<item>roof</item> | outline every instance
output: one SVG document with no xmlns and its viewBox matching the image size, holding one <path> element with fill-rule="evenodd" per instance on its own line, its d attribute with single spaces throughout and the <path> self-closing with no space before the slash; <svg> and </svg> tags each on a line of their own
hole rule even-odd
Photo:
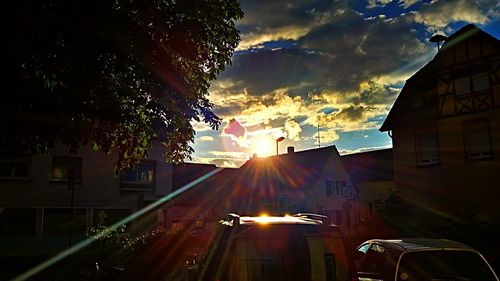
<svg viewBox="0 0 500 281">
<path fill-rule="evenodd" d="M 247 213 L 251 213 L 257 210 L 271 211 L 272 207 L 270 204 L 274 204 L 280 190 L 287 189 L 287 202 L 295 205 L 288 208 L 294 212 L 311 211 L 313 202 L 305 199 L 312 195 L 313 188 L 317 183 L 319 178 L 326 172 L 326 168 L 329 161 L 337 157 L 340 161 L 340 156 L 335 146 L 329 146 L 316 149 L 294 152 L 263 158 L 255 157 L 247 161 L 238 171 L 232 187 L 234 197 L 239 198 L 238 205 L 233 211 Z"/>
<path fill-rule="evenodd" d="M 317 225 L 322 222 L 314 220 L 301 217 L 289 216 L 284 216 L 280 217 L 276 216 L 262 216 L 256 217 L 244 216 L 240 218 L 240 224 L 252 225 L 255 224 L 300 224 Z"/>
<path fill-rule="evenodd" d="M 437 73 L 439 65 L 439 59 L 444 52 L 457 43 L 472 37 L 480 36 L 484 38 L 498 42 L 498 40 L 492 36 L 473 25 L 471 24 L 465 26 L 447 38 L 443 46 L 434 58 L 407 80 L 379 131 L 388 131 L 399 126 L 408 126 L 412 124 L 420 124 L 434 120 L 439 116 L 437 96 L 433 93 L 429 93 L 429 89 L 437 89 Z M 414 108 L 416 97 L 419 97 L 419 102 L 422 106 Z"/>
<path fill-rule="evenodd" d="M 402 238 L 404 239 L 393 240 L 373 239 L 368 241 L 378 243 L 390 249 L 398 251 L 415 251 L 419 250 L 442 249 L 446 249 L 475 250 L 467 245 L 456 241 L 444 239 L 413 238 Z"/>
<path fill-rule="evenodd" d="M 234 213 L 230 213 L 225 220 L 220 221 L 222 224 L 231 226 L 236 225 L 264 225 L 273 224 L 288 225 L 292 224 L 309 225 L 323 225 L 323 221 L 329 218 L 325 216 L 312 213 L 300 213 L 292 215 L 276 216 L 261 215 L 259 216 L 240 216 Z"/>
<path fill-rule="evenodd" d="M 393 155 L 392 148 L 387 149 L 377 150 L 372 151 L 343 155 L 341 156 L 342 162 L 352 181 L 356 183 L 372 181 L 393 180 Z"/>
</svg>

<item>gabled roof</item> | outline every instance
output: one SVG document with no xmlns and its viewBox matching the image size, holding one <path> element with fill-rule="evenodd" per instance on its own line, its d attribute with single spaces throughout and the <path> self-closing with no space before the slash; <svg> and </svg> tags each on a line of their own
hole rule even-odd
<svg viewBox="0 0 500 281">
<path fill-rule="evenodd" d="M 335 146 L 329 146 L 320 148 L 301 151 L 263 158 L 255 157 L 249 160 L 240 168 L 240 172 L 243 177 L 256 181 L 250 184 L 254 185 L 257 183 L 268 183 L 273 181 L 277 172 L 283 184 L 289 188 L 297 188 L 313 184 L 317 181 L 318 177 L 323 173 L 326 163 L 333 157 L 340 157 L 340 156 Z"/>
<path fill-rule="evenodd" d="M 488 40 L 493 40 L 498 43 L 497 39 L 471 24 L 465 26 L 447 38 L 444 44 L 440 50 L 434 57 L 434 58 L 407 80 L 379 131 L 388 131 L 399 126 L 410 126 L 416 122 L 427 122 L 436 118 L 439 115 L 436 95 L 428 96 L 423 95 L 426 90 L 433 88 L 437 88 L 437 73 L 439 65 L 439 59 L 444 52 L 457 43 L 474 37 L 479 36 Z M 416 109 L 412 108 L 412 104 L 413 100 L 416 95 L 422 95 L 421 100 L 424 104 L 423 108 Z"/>
</svg>

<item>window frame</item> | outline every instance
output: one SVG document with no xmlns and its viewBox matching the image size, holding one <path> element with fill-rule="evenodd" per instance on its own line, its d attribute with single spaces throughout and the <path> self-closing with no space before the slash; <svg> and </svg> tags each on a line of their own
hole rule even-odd
<svg viewBox="0 0 500 281">
<path fill-rule="evenodd" d="M 27 180 L 31 179 L 31 159 L 29 158 L 15 158 L 13 159 L 0 159 L 0 162 L 3 163 L 9 164 L 11 165 L 10 170 L 10 175 L 0 175 L 0 179 L 13 180 Z M 19 176 L 15 174 L 15 165 L 18 164 L 26 164 L 27 174 L 26 176 Z"/>
<path fill-rule="evenodd" d="M 124 174 L 120 175 L 120 190 L 123 191 L 152 191 L 154 190 L 156 185 L 157 169 L 157 165 L 156 161 L 152 160 L 141 160 L 137 166 L 135 167 L 135 171 L 137 172 L 140 165 L 146 165 L 151 166 L 153 173 L 151 182 L 145 182 L 124 180 Z"/>
<path fill-rule="evenodd" d="M 415 158 L 416 166 L 419 167 L 424 167 L 440 165 L 441 163 L 441 153 L 440 148 L 439 135 L 436 129 L 432 128 L 428 129 L 425 129 L 417 131 L 414 135 L 414 144 Z M 425 136 L 426 135 L 434 135 L 435 137 L 436 149 L 436 153 L 437 157 L 436 161 L 431 161 L 434 159 L 421 159 L 421 156 L 422 150 L 420 146 L 419 137 Z M 421 161 L 426 161 L 424 160 L 431 160 L 428 162 L 423 162 Z"/>
<path fill-rule="evenodd" d="M 79 171 L 75 171 L 75 176 L 74 181 L 80 183 L 83 181 L 83 157 L 79 156 L 67 155 L 53 155 L 51 158 L 50 173 L 49 177 L 51 182 L 68 182 L 69 178 L 68 176 L 69 172 L 70 171 L 66 171 L 66 178 L 58 178 L 54 177 L 54 160 L 58 158 L 61 159 L 67 159 L 78 160 L 79 162 L 77 166 L 78 167 L 79 165 Z M 67 165 L 65 168 L 68 169 Z"/>
<path fill-rule="evenodd" d="M 464 156 L 466 161 L 471 162 L 490 160 L 494 159 L 494 152 L 492 138 L 491 126 L 489 118 L 476 118 L 472 119 L 466 120 L 462 122 L 462 131 L 464 151 Z M 481 123 L 485 122 L 487 127 L 487 131 L 489 148 L 489 155 L 483 155 L 485 156 L 480 155 L 479 157 L 470 157 L 470 148 L 468 149 L 466 130 L 466 127 L 468 124 Z M 484 153 L 483 151 L 478 153 Z"/>
</svg>

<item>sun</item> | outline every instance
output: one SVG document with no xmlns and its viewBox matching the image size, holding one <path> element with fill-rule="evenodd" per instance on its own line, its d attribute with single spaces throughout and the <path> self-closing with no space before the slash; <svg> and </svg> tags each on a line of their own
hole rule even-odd
<svg viewBox="0 0 500 281">
<path fill-rule="evenodd" d="M 252 150 L 252 152 L 257 154 L 258 157 L 265 157 L 273 155 L 275 152 L 275 141 L 269 136 L 257 136 L 251 140 Z"/>
</svg>

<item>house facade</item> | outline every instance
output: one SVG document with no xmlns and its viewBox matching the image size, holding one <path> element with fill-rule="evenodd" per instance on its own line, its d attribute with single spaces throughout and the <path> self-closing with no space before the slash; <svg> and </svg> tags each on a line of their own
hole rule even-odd
<svg viewBox="0 0 500 281">
<path fill-rule="evenodd" d="M 390 195 L 395 189 L 393 173 L 393 153 L 391 149 L 378 150 L 342 155 L 341 160 L 358 192 L 359 217 L 360 221 L 368 221 L 374 218 L 376 211 Z"/>
<path fill-rule="evenodd" d="M 394 177 L 396 186 L 406 201 L 413 205 L 415 212 L 413 224 L 433 230 L 444 229 L 457 224 L 472 226 L 499 226 L 500 208 L 498 204 L 498 190 L 500 176 L 500 41 L 472 25 L 467 25 L 448 38 L 434 58 L 407 81 L 380 130 L 387 131 L 393 138 Z"/>
<path fill-rule="evenodd" d="M 172 167 L 162 160 L 162 146 L 158 144 L 151 149 L 149 159 L 143 161 L 134 169 L 129 169 L 117 176 L 114 169 L 117 157 L 96 152 L 85 146 L 77 153 L 71 153 L 65 145 L 57 145 L 46 154 L 14 159 L 1 159 L 0 166 L 0 256 L 35 256 L 52 255 L 75 244 L 85 237 L 85 232 L 89 227 L 99 225 L 111 225 L 135 212 L 158 198 L 170 193 L 172 184 Z M 127 224 L 127 229 L 132 232 L 140 232 L 155 227 L 161 219 L 161 213 L 154 211 Z"/>
</svg>

